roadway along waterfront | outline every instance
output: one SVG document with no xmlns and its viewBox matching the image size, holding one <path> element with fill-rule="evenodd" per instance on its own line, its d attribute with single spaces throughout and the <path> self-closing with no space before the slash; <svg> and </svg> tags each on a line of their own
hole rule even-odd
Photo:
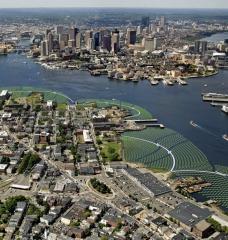
<svg viewBox="0 0 228 240">
<path fill-rule="evenodd" d="M 161 122 L 167 126 L 179 132 L 191 141 L 204 152 L 212 164 L 228 166 L 227 156 L 228 154 L 228 142 L 222 139 L 222 135 L 228 132 L 228 117 L 216 107 L 211 107 L 209 103 L 202 102 L 201 92 L 215 92 L 228 93 L 228 71 L 222 70 L 216 76 L 205 78 L 189 80 L 189 86 L 183 86 L 177 85 L 172 87 L 161 85 L 153 87 L 148 81 L 135 83 L 120 81 L 108 80 L 106 76 L 96 77 L 91 77 L 87 72 L 58 70 L 48 70 L 43 68 L 32 60 L 20 55 L 13 54 L 6 56 L 0 56 L 0 87 L 27 86 L 36 87 L 53 91 L 61 92 L 74 100 L 85 98 L 108 99 L 115 99 L 132 103 L 143 107 L 150 111 Z M 188 123 L 192 120 L 202 127 L 200 128 L 194 128 Z"/>
</svg>

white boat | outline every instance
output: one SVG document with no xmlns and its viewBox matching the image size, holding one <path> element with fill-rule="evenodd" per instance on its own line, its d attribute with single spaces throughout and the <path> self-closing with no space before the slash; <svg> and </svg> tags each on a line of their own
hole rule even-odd
<svg viewBox="0 0 228 240">
<path fill-rule="evenodd" d="M 228 105 L 223 105 L 221 109 L 224 113 L 228 113 Z"/>
<path fill-rule="evenodd" d="M 198 125 L 191 120 L 190 122 L 190 126 L 191 125 L 194 127 L 198 127 Z"/>
<path fill-rule="evenodd" d="M 160 82 L 156 80 L 152 80 L 150 81 L 151 85 L 158 85 L 159 83 Z"/>
<path fill-rule="evenodd" d="M 155 78 L 153 79 L 159 81 L 164 79 L 164 77 L 160 75 L 156 75 L 152 78 Z"/>
<path fill-rule="evenodd" d="M 163 84 L 166 85 L 173 86 L 174 84 L 174 82 L 170 80 L 163 80 Z"/>
<path fill-rule="evenodd" d="M 226 141 L 228 141 L 228 135 L 226 134 L 225 134 L 221 137 Z"/>
</svg>

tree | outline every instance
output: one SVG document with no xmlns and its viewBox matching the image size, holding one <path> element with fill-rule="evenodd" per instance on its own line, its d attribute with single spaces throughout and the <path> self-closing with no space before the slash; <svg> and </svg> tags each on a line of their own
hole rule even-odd
<svg viewBox="0 0 228 240">
<path fill-rule="evenodd" d="M 10 162 L 10 158 L 9 157 L 3 156 L 1 162 L 1 164 L 9 164 Z"/>
<path fill-rule="evenodd" d="M 108 148 L 108 153 L 110 154 L 114 154 L 116 152 L 115 148 L 114 148 L 110 146 Z"/>
<path fill-rule="evenodd" d="M 13 214 L 14 211 L 16 206 L 17 202 L 22 201 L 26 201 L 26 198 L 23 196 L 17 196 L 13 197 L 10 197 L 5 201 L 4 205 L 6 210 L 12 214 Z"/>
</svg>

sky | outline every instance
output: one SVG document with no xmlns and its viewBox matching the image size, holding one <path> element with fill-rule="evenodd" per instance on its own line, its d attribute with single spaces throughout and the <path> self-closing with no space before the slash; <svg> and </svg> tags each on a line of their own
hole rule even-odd
<svg viewBox="0 0 228 240">
<path fill-rule="evenodd" d="M 29 8 L 44 7 L 48 8 L 65 7 L 117 7 L 124 8 L 128 7 L 135 8 L 228 8 L 228 0 L 0 0 L 0 8 Z"/>
</svg>

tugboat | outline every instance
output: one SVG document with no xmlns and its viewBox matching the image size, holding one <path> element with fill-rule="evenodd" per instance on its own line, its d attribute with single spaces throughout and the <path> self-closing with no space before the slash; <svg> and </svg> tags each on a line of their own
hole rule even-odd
<svg viewBox="0 0 228 240">
<path fill-rule="evenodd" d="M 225 134 L 221 137 L 226 141 L 228 141 L 228 135 L 226 134 Z"/>
</svg>

